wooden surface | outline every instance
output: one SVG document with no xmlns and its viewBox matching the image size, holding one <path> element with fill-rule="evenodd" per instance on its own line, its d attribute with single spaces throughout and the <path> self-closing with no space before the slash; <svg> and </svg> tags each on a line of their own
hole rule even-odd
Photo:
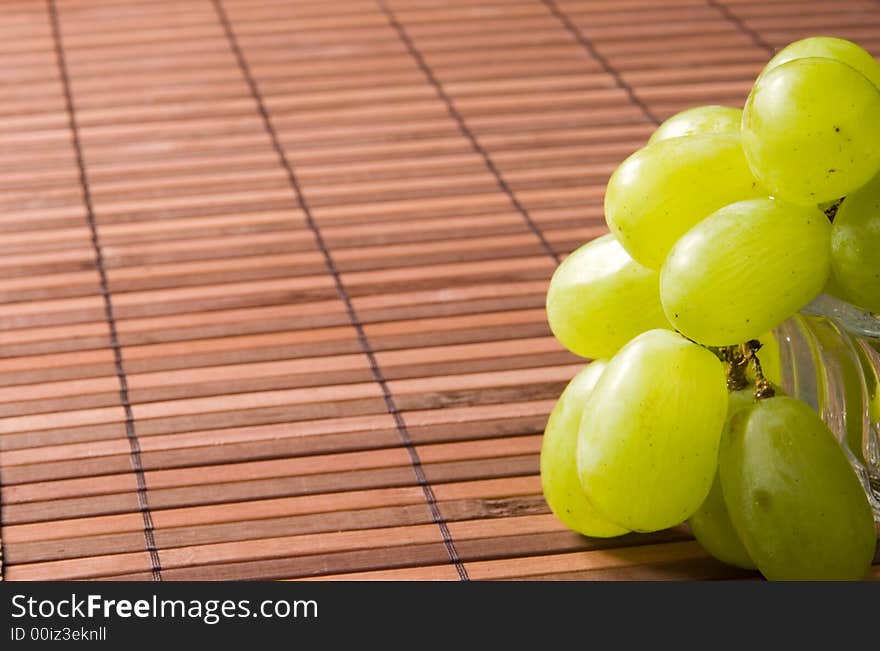
<svg viewBox="0 0 880 651">
<path fill-rule="evenodd" d="M 701 102 L 739 105 L 772 49 L 807 34 L 840 34 L 880 53 L 880 1 L 620 0 L 171 1 L 11 0 L 0 4 L 0 416 L 3 551 L 6 579 L 672 579 L 748 577 L 709 559 L 684 529 L 606 541 L 588 540 L 567 531 L 546 511 L 537 474 L 541 431 L 554 399 L 582 362 L 561 350 L 548 334 L 542 305 L 547 281 L 560 257 L 604 230 L 601 205 L 605 181 L 617 163 L 646 140 L 657 120 Z"/>
</svg>

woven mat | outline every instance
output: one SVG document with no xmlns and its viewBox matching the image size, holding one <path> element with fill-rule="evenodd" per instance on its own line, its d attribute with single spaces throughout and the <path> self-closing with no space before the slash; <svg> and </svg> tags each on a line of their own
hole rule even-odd
<svg viewBox="0 0 880 651">
<path fill-rule="evenodd" d="M 582 363 L 559 348 L 546 328 L 542 303 L 548 279 L 561 256 L 603 232 L 602 187 L 615 165 L 644 141 L 659 119 L 701 102 L 741 105 L 753 78 L 774 48 L 805 35 L 824 33 L 852 38 L 880 53 L 880 1 L 765 0 L 389 0 L 10 1 L 0 4 L 0 203 L 0 301 L 0 419 L 3 551 L 6 579 L 702 579 L 746 576 L 709 559 L 684 528 L 608 541 L 588 540 L 567 531 L 546 511 L 537 474 L 541 431 L 554 399 Z"/>
</svg>

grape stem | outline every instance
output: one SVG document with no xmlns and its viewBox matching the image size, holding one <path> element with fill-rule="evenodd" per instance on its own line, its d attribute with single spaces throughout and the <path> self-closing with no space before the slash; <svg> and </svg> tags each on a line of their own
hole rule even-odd
<svg viewBox="0 0 880 651">
<path fill-rule="evenodd" d="M 751 363 L 754 369 L 756 381 L 754 394 L 757 401 L 775 396 L 775 391 L 769 381 L 765 378 L 760 361 L 756 353 L 761 349 L 762 345 L 758 340 L 750 340 L 740 347 L 747 364 Z"/>
<path fill-rule="evenodd" d="M 756 354 L 763 345 L 757 340 L 750 340 L 744 344 L 720 347 L 706 347 L 713 353 L 726 365 L 727 388 L 729 392 L 742 390 L 751 385 L 746 374 L 750 365 L 754 368 L 755 380 L 754 394 L 757 401 L 775 396 L 775 391 L 770 382 L 765 378 L 760 361 Z"/>
<path fill-rule="evenodd" d="M 732 392 L 744 389 L 750 384 L 746 375 L 748 364 L 748 360 L 739 346 L 728 346 L 719 349 L 717 354 L 726 365 L 727 385 L 728 391 Z"/>
<path fill-rule="evenodd" d="M 825 215 L 828 217 L 829 221 L 833 223 L 839 208 L 844 201 L 845 197 L 843 197 L 836 200 L 824 210 Z"/>
</svg>

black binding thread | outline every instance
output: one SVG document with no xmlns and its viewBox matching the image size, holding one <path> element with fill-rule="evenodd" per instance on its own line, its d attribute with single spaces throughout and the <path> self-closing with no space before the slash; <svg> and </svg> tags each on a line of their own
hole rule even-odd
<svg viewBox="0 0 880 651">
<path fill-rule="evenodd" d="M 562 260 L 531 216 L 528 210 L 519 200 L 487 152 L 467 125 L 464 119 L 421 53 L 416 47 L 405 28 L 397 19 L 394 13 L 383 0 L 377 0 L 377 4 L 390 23 L 428 81 L 433 87 L 437 95 L 445 104 L 448 112 L 455 121 L 461 134 L 469 141 L 474 151 L 482 157 L 487 168 L 494 177 L 498 186 L 507 197 L 512 205 L 521 215 L 530 231 L 537 237 L 543 249 L 558 265 Z"/>
<path fill-rule="evenodd" d="M 134 424 L 134 417 L 129 397 L 129 392 L 117 330 L 102 249 L 93 208 L 89 182 L 83 155 L 67 66 L 62 43 L 60 23 L 55 0 L 47 0 L 47 4 L 56 55 L 69 121 L 73 146 L 77 164 L 93 249 L 95 253 L 95 258 L 113 355 L 115 372 L 119 382 L 119 394 L 125 417 L 125 429 L 130 451 L 130 461 L 136 480 L 138 506 L 143 519 L 143 531 L 147 550 L 150 557 L 152 577 L 154 581 L 162 581 L 161 565 L 154 535 L 154 527 L 147 497 L 147 487 L 142 463 L 140 447 Z"/>
<path fill-rule="evenodd" d="M 768 42 L 756 31 L 748 26 L 740 17 L 724 4 L 716 0 L 706 0 L 706 4 L 718 10 L 726 20 L 732 24 L 740 31 L 747 36 L 759 47 L 763 49 L 772 55 L 775 54 L 776 49 Z"/>
<path fill-rule="evenodd" d="M 222 4 L 221 0 L 212 0 L 230 45 L 262 119 L 275 151 L 293 189 L 297 203 L 303 212 L 308 226 L 312 233 L 317 246 L 323 255 L 326 267 L 333 279 L 338 296 L 343 303 L 349 319 L 356 333 L 360 349 L 367 358 L 374 381 L 379 385 L 387 411 L 393 418 L 402 444 L 408 454 L 418 484 L 422 490 L 433 520 L 440 530 L 444 546 L 462 581 L 469 581 L 467 571 L 458 553 L 445 520 L 442 515 L 405 421 L 396 404 L 373 351 L 319 227 L 315 221 L 296 174 L 284 150 L 261 95 Z"/>
<path fill-rule="evenodd" d="M 625 92 L 631 104 L 635 106 L 652 122 L 657 125 L 662 122 L 636 93 L 634 89 L 612 65 L 608 59 L 601 54 L 591 40 L 583 34 L 581 30 L 577 28 L 570 19 L 556 4 L 554 0 L 540 0 L 550 12 L 554 15 L 582 46 L 587 52 L 589 56 L 599 63 L 604 72 L 611 76 L 617 86 Z"/>
</svg>

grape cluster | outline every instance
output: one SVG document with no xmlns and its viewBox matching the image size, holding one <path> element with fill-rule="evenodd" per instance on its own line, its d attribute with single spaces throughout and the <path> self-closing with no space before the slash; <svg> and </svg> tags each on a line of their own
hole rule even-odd
<svg viewBox="0 0 880 651">
<path fill-rule="evenodd" d="M 594 360 L 569 382 L 548 419 L 541 454 L 541 478 L 546 501 L 558 518 L 573 530 L 595 538 L 654 531 L 688 522 L 697 540 L 714 556 L 729 564 L 758 570 L 769 579 L 860 579 L 875 556 L 876 534 L 872 509 L 858 477 L 830 430 L 809 406 L 781 391 L 772 330 L 825 291 L 870 311 L 880 312 L 880 63 L 858 45 L 842 39 L 819 37 L 795 42 L 779 52 L 760 73 L 743 108 L 702 106 L 674 115 L 657 129 L 645 147 L 628 157 L 609 178 L 604 213 L 611 232 L 577 249 L 560 264 L 549 285 L 546 307 L 551 331 L 568 350 Z"/>
</svg>

